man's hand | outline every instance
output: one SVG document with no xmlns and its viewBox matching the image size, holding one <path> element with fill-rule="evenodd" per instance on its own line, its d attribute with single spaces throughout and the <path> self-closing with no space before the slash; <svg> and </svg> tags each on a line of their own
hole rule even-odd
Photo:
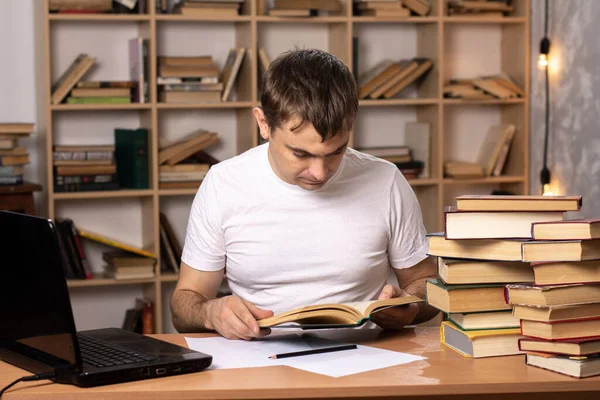
<svg viewBox="0 0 600 400">
<path fill-rule="evenodd" d="M 400 330 L 405 326 L 411 324 L 415 318 L 419 310 L 418 304 L 413 304 L 406 305 L 389 308 L 378 312 L 372 315 L 371 320 L 381 327 L 387 330 Z M 406 296 L 410 295 L 403 290 L 393 285 L 386 285 L 383 289 L 378 299 L 380 300 Z"/>
<path fill-rule="evenodd" d="M 250 340 L 257 337 L 262 337 L 269 334 L 270 330 L 266 329 L 260 330 L 257 321 L 258 320 L 273 316 L 273 312 L 269 310 L 264 310 L 257 307 L 253 304 L 236 296 L 232 295 L 213 300 L 206 303 L 207 324 L 207 328 L 215 330 L 227 339 L 239 339 Z"/>
</svg>

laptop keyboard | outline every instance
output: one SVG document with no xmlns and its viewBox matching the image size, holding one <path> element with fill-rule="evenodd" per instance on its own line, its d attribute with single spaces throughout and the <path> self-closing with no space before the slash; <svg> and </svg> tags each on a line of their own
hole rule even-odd
<svg viewBox="0 0 600 400">
<path fill-rule="evenodd" d="M 157 360 L 157 358 L 145 354 L 141 354 L 123 347 L 106 342 L 87 336 L 77 334 L 82 361 L 96 367 L 107 367 L 124 365 L 142 362 Z"/>
</svg>

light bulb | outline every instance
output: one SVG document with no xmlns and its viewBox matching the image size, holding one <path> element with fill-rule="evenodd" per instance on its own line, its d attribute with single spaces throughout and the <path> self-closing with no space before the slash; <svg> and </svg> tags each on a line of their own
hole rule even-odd
<svg viewBox="0 0 600 400">
<path fill-rule="evenodd" d="M 539 55 L 538 63 L 538 67 L 539 69 L 543 69 L 547 68 L 549 61 L 548 63 L 548 59 L 547 54 L 543 54 L 543 53 Z"/>
<path fill-rule="evenodd" d="M 550 184 L 544 184 L 543 187 L 543 196 L 552 196 L 554 195 L 552 191 L 550 189 Z"/>
</svg>

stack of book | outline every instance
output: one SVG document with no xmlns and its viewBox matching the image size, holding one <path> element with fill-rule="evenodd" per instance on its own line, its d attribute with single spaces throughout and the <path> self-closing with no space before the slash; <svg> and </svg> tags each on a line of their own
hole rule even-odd
<svg viewBox="0 0 600 400">
<path fill-rule="evenodd" d="M 354 15 L 361 15 L 383 17 L 408 17 L 412 15 L 422 16 L 429 15 L 431 8 L 431 0 L 354 0 Z"/>
<path fill-rule="evenodd" d="M 107 190 L 115 190 L 119 189 L 119 182 L 117 178 L 117 167 L 115 161 L 115 146 L 111 145 L 101 145 L 67 146 L 56 145 L 53 149 L 54 181 L 54 192 L 73 192 Z"/>
<path fill-rule="evenodd" d="M 477 153 L 475 162 L 457 161 L 446 161 L 444 164 L 444 174 L 446 177 L 467 179 L 477 177 L 501 176 L 506 167 L 509 153 L 516 131 L 516 127 L 511 124 L 505 123 L 490 127 L 486 136 Z"/>
<path fill-rule="evenodd" d="M 273 7 L 268 10 L 268 14 L 272 16 L 289 17 L 296 17 L 325 16 L 333 14 L 339 15 L 343 12 L 342 3 L 338 0 L 274 0 Z"/>
<path fill-rule="evenodd" d="M 423 170 L 423 161 L 413 161 L 411 149 L 406 146 L 400 146 L 396 147 L 377 147 L 356 149 L 359 151 L 388 161 L 396 165 L 402 173 L 406 179 L 416 179 Z"/>
<path fill-rule="evenodd" d="M 581 197 L 505 196 L 458 196 L 456 200 L 457 207 L 445 210 L 445 232 L 429 235 L 429 254 L 438 257 L 439 280 L 427 281 L 427 301 L 433 306 L 447 313 L 449 319 L 443 322 L 441 329 L 441 342 L 464 355 L 476 358 L 483 357 L 520 354 L 518 342 L 522 337 L 518 319 L 511 314 L 512 307 L 505 299 L 505 284 L 531 284 L 534 280 L 534 272 L 529 262 L 533 261 L 538 251 L 546 252 L 553 251 L 548 247 L 538 250 L 539 243 L 532 240 L 532 224 L 541 222 L 562 221 L 565 212 L 580 209 Z"/>
<path fill-rule="evenodd" d="M 526 359 L 527 364 L 580 378 L 589 376 L 600 375 L 600 219 L 581 219 L 539 223 L 534 223 L 532 227 L 533 247 L 525 255 L 532 263 L 534 278 L 534 285 L 507 285 L 507 300 L 513 307 L 514 316 L 520 319 L 521 331 L 525 337 L 519 341 L 520 349 L 528 353 Z"/>
<path fill-rule="evenodd" d="M 485 76 L 474 79 L 454 79 L 449 81 L 444 87 L 444 97 L 450 98 L 478 100 L 493 99 L 508 99 L 524 97 L 526 92 L 517 85 L 505 74 L 499 74 L 492 76 Z"/>
<path fill-rule="evenodd" d="M 383 98 L 387 99 L 392 98 L 398 95 L 411 84 L 422 78 L 433 66 L 432 60 L 424 58 L 414 58 L 410 60 L 403 60 L 399 62 L 388 60 L 383 61 L 359 78 L 359 98 L 364 99 L 368 98 L 373 99 Z"/>
<path fill-rule="evenodd" d="M 122 104 L 131 103 L 132 95 L 132 90 L 136 89 L 137 83 L 133 81 L 79 81 L 71 91 L 70 95 L 67 99 L 67 104 Z"/>
<path fill-rule="evenodd" d="M 222 71 L 218 67 L 211 56 L 183 57 L 171 57 L 165 56 L 159 57 L 159 64 L 158 69 L 159 101 L 167 103 L 202 103 L 226 101 L 230 95 L 245 54 L 245 48 L 231 48 Z"/>
<path fill-rule="evenodd" d="M 159 189 L 173 189 L 194 188 L 198 187 L 208 171 L 211 163 L 199 161 L 194 155 L 208 147 L 218 143 L 219 140 L 216 133 L 201 130 L 186 136 L 178 141 L 162 147 L 159 151 Z"/>
<path fill-rule="evenodd" d="M 145 103 L 149 101 L 149 95 L 147 81 L 149 74 L 148 70 L 149 66 L 148 40 L 138 37 L 129 40 L 128 45 L 131 81 L 81 81 L 96 63 L 97 59 L 85 53 L 80 53 L 53 85 L 51 89 L 51 103 L 56 105 L 65 102 L 69 104 L 127 104 L 132 102 Z"/>
<path fill-rule="evenodd" d="M 244 0 L 185 0 L 175 6 L 173 12 L 184 16 L 201 17 L 234 17 L 240 14 L 239 13 L 240 5 L 246 1 Z"/>
<path fill-rule="evenodd" d="M 511 13 L 514 9 L 510 0 L 448 0 L 448 15 L 467 16 L 488 17 L 492 18 L 497 17 L 502 17 L 507 13 Z"/>
<path fill-rule="evenodd" d="M 62 0 L 49 0 L 49 9 L 51 13 L 137 13 L 142 14 L 146 13 L 146 0 Z"/>
<path fill-rule="evenodd" d="M 19 140 L 28 136 L 34 131 L 34 124 L 30 123 L 0 123 L 0 185 L 8 185 L 23 184 L 24 166 L 30 163 L 29 155 L 27 148 L 19 146 Z"/>
<path fill-rule="evenodd" d="M 104 252 L 102 257 L 106 264 L 104 267 L 104 277 L 112 279 L 122 280 L 131 279 L 140 279 L 151 278 L 155 276 L 154 267 L 156 263 L 155 259 L 142 256 L 123 251 L 111 251 L 109 252 Z"/>
</svg>

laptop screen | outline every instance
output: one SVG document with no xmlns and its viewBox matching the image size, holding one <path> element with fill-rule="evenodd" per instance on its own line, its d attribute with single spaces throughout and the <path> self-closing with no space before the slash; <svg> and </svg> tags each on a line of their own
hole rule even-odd
<svg viewBox="0 0 600 400">
<path fill-rule="evenodd" d="M 75 327 L 54 225 L 50 220 L 0 210 L 0 308 L 0 346 L 25 355 L 54 367 L 65 365 L 81 365 L 75 334 Z"/>
</svg>

